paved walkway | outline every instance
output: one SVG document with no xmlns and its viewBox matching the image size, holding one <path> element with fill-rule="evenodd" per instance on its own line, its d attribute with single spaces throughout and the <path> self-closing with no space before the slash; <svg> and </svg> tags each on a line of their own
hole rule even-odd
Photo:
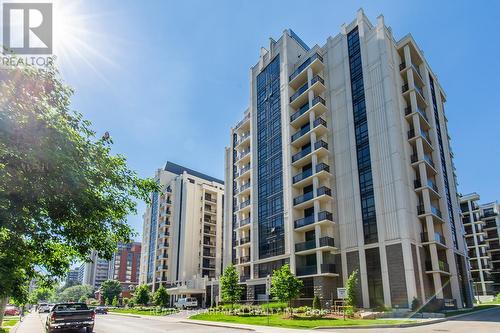
<svg viewBox="0 0 500 333">
<path fill-rule="evenodd" d="M 14 331 L 14 333 L 33 333 L 44 332 L 44 328 L 42 322 L 38 313 L 34 312 L 27 315 Z"/>
</svg>

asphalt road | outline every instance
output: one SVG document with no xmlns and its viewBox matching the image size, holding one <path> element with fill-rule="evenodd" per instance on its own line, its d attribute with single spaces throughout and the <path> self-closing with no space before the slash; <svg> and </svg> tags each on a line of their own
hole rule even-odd
<svg viewBox="0 0 500 333">
<path fill-rule="evenodd" d="M 96 315 L 96 320 L 94 329 L 94 333 L 166 333 L 170 332 L 174 333 L 195 333 L 199 332 L 208 333 L 222 333 L 249 332 L 245 330 L 238 330 L 226 328 L 221 328 L 176 322 L 172 321 L 163 321 L 155 319 L 138 318 L 112 315 Z"/>
</svg>

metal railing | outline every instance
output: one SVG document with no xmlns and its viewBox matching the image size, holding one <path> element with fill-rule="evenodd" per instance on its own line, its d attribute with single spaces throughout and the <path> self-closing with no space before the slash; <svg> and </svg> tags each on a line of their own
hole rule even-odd
<svg viewBox="0 0 500 333">
<path fill-rule="evenodd" d="M 292 162 L 295 162 L 306 156 L 311 153 L 312 149 L 311 150 L 311 146 L 306 147 L 308 148 L 303 149 L 299 152 L 293 155 L 292 158 Z"/>
<path fill-rule="evenodd" d="M 293 134 L 291 137 L 291 142 L 293 142 L 304 135 L 310 131 L 310 124 L 306 124 L 308 125 Z"/>
<path fill-rule="evenodd" d="M 314 54 L 303 62 L 289 77 L 289 81 L 291 81 L 297 76 L 310 64 L 315 60 L 317 59 L 323 62 L 323 58 L 317 53 Z"/>
</svg>

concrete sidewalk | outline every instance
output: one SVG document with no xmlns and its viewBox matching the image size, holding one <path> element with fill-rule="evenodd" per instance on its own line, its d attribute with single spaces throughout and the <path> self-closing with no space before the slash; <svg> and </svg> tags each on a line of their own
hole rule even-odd
<svg viewBox="0 0 500 333">
<path fill-rule="evenodd" d="M 41 318 L 40 318 L 39 314 L 35 312 L 36 313 L 31 313 L 26 316 L 12 332 L 17 333 L 43 333 L 44 329 Z"/>
</svg>

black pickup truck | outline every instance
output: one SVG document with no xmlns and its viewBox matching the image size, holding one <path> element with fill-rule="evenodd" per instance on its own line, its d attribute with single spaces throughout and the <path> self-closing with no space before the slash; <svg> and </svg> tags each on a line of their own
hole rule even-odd
<svg viewBox="0 0 500 333">
<path fill-rule="evenodd" d="M 80 329 L 85 328 L 87 333 L 92 333 L 94 326 L 95 314 L 94 310 L 89 309 L 85 303 L 60 303 L 53 306 L 48 315 L 46 322 L 46 332 L 51 333 L 61 329 Z"/>
</svg>

